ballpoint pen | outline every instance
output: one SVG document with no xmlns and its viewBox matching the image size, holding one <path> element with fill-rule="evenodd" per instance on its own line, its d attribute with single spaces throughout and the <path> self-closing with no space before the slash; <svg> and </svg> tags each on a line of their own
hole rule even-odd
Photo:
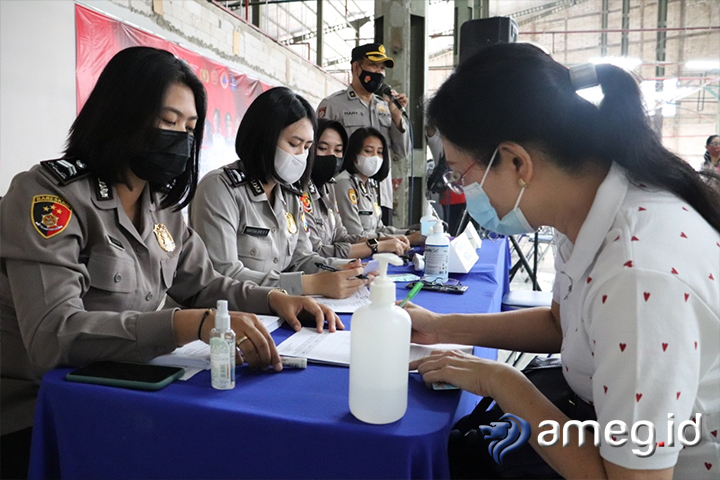
<svg viewBox="0 0 720 480">
<path fill-rule="evenodd" d="M 337 272 L 340 270 L 330 265 L 324 264 L 316 261 L 315 266 L 320 269 L 331 272 Z M 363 274 L 361 274 L 354 277 L 359 279 L 366 280 L 369 278 Z"/>
<path fill-rule="evenodd" d="M 423 283 L 419 281 L 415 284 L 415 285 L 401 302 L 398 306 L 402 308 L 410 301 L 411 301 L 422 288 L 423 287 Z"/>
</svg>

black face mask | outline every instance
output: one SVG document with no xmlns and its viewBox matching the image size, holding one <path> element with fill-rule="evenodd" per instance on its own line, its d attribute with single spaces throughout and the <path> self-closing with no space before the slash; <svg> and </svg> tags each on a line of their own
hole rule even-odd
<svg viewBox="0 0 720 480">
<path fill-rule="evenodd" d="M 318 156 L 316 155 L 314 159 L 313 168 L 311 175 L 312 181 L 317 187 L 321 187 L 336 175 L 342 167 L 343 161 L 342 157 L 337 157 L 333 155 L 328 155 Z"/>
<path fill-rule="evenodd" d="M 151 145 L 143 152 L 131 160 L 129 165 L 133 173 L 142 179 L 155 184 L 165 185 L 181 175 L 186 170 L 194 144 L 194 136 L 184 132 L 160 129 L 156 129 Z"/>
<path fill-rule="evenodd" d="M 385 75 L 381 73 L 362 70 L 360 74 L 359 78 L 363 87 L 366 91 L 370 93 L 374 93 L 378 92 L 384 81 Z"/>
</svg>

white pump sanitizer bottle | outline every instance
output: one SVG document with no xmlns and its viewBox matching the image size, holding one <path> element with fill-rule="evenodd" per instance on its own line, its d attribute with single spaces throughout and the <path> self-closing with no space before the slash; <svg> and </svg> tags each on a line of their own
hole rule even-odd
<svg viewBox="0 0 720 480">
<path fill-rule="evenodd" d="M 380 262 L 380 275 L 376 277 L 370 287 L 370 304 L 357 309 L 351 320 L 351 347 L 349 393 L 349 405 L 351 413 L 360 420 L 372 424 L 385 424 L 394 422 L 403 417 L 407 408 L 411 322 L 409 314 L 403 309 L 395 305 L 395 284 L 387 275 L 388 262 L 394 265 L 402 265 L 401 259 L 393 254 L 374 254 L 373 258 Z"/>
</svg>

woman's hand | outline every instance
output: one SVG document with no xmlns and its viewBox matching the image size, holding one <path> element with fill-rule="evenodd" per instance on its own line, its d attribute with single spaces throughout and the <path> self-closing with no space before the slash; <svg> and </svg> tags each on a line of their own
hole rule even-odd
<svg viewBox="0 0 720 480">
<path fill-rule="evenodd" d="M 262 369 L 272 366 L 275 371 L 282 371 L 281 360 L 275 344 L 270 334 L 262 322 L 253 314 L 238 312 L 229 312 L 231 320 L 231 327 L 236 335 L 236 360 L 238 365 L 242 365 L 246 361 L 251 368 Z"/>
<path fill-rule="evenodd" d="M 274 342 L 268 331 L 256 315 L 242 312 L 230 311 L 230 327 L 235 332 L 237 345 L 236 358 L 237 364 L 242 365 L 246 360 L 250 367 L 263 369 L 271 366 L 277 371 L 282 370 L 281 361 Z M 210 331 L 214 327 L 216 311 L 214 310 L 206 316 L 204 322 L 200 323 L 206 310 L 183 310 L 175 312 L 173 319 L 175 326 L 185 323 L 195 325 L 201 340 L 208 344 L 210 339 Z"/>
<path fill-rule="evenodd" d="M 441 343 L 439 332 L 442 323 L 440 315 L 409 302 L 404 307 L 407 312 L 411 316 L 412 324 L 411 341 L 420 344 L 432 344 Z"/>
<path fill-rule="evenodd" d="M 363 273 L 362 265 L 359 261 L 341 266 L 339 271 L 335 272 L 330 272 L 324 271 L 312 274 L 302 276 L 303 284 L 303 294 L 308 295 L 314 294 L 324 296 L 330 298 L 346 298 L 352 295 L 361 287 L 365 284 L 364 280 L 355 278 Z"/>
<path fill-rule="evenodd" d="M 430 356 L 411 362 L 409 366 L 411 370 L 416 369 L 421 374 L 426 385 L 430 386 L 434 383 L 439 382 L 448 383 L 478 395 L 495 397 L 496 388 L 502 388 L 502 379 L 509 375 L 521 373 L 511 367 L 501 363 L 481 358 L 458 351 L 435 351 Z"/>
<path fill-rule="evenodd" d="M 278 290 L 272 290 L 268 297 L 268 302 L 272 311 L 277 315 L 282 318 L 296 331 L 300 330 L 303 327 L 298 319 L 298 315 L 303 314 L 314 318 L 316 322 L 318 332 L 322 332 L 325 321 L 327 321 L 329 331 L 334 332 L 338 329 L 344 329 L 344 325 L 336 314 L 328 307 L 318 303 L 313 299 L 308 297 L 287 295 Z"/>
<path fill-rule="evenodd" d="M 380 239 L 380 241 L 384 240 L 388 238 L 394 238 L 400 241 L 405 247 L 406 251 L 410 249 L 411 247 L 410 241 L 408 239 L 405 235 L 396 235 L 398 236 L 390 237 L 385 237 Z"/>
<path fill-rule="evenodd" d="M 410 247 L 409 242 L 403 237 L 402 237 L 405 241 L 398 237 L 387 237 L 379 240 L 378 243 L 378 252 L 383 253 L 393 253 L 399 256 L 405 253 Z"/>
<path fill-rule="evenodd" d="M 412 231 L 408 236 L 407 234 L 407 238 L 410 244 L 414 246 L 421 245 L 424 243 L 425 238 L 421 233 L 420 231 Z"/>
</svg>

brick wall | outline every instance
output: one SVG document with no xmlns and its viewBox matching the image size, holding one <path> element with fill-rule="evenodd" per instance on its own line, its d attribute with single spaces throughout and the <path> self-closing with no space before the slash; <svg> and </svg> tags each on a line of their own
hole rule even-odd
<svg viewBox="0 0 720 480">
<path fill-rule="evenodd" d="M 343 89 L 346 85 L 291 50 L 279 44 L 274 40 L 223 8 L 203 0 L 110 0 L 116 5 L 147 17 L 164 30 L 169 31 L 195 45 L 211 51 L 227 64 L 241 71 L 269 81 L 271 83 L 287 86 L 305 97 L 314 107 L 326 96 L 338 90 Z"/>
</svg>

